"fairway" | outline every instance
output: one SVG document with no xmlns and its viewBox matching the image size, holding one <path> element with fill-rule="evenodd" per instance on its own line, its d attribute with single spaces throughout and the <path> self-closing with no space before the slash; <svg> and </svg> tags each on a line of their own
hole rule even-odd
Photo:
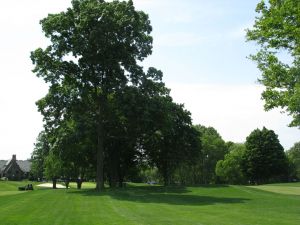
<svg viewBox="0 0 300 225">
<path fill-rule="evenodd" d="M 159 186 L 153 186 L 129 184 L 125 189 L 106 190 L 100 194 L 93 191 L 93 184 L 87 183 L 83 185 L 83 191 L 72 188 L 68 190 L 63 189 L 55 190 L 45 188 L 35 189 L 34 191 L 20 192 L 15 190 L 23 183 L 17 182 L 0 182 L 0 225 L 7 225 L 100 225 L 177 225 L 201 224 L 206 225 L 255 225 L 274 225 L 278 224 L 295 225 L 300 224 L 300 195 L 280 194 L 269 191 L 264 187 L 288 188 L 292 187 L 299 191 L 299 184 L 263 186 L 259 189 L 245 186 L 219 186 L 215 185 L 195 187 L 173 187 L 167 188 Z"/>
<path fill-rule="evenodd" d="M 293 183 L 289 184 L 274 184 L 266 185 L 252 186 L 250 187 L 266 191 L 283 194 L 294 195 L 300 195 L 300 184 L 298 183 Z"/>
</svg>

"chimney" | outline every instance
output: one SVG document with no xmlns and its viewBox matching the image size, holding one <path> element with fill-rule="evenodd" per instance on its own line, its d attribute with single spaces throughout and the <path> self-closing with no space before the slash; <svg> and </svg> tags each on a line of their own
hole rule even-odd
<svg viewBox="0 0 300 225">
<path fill-rule="evenodd" d="M 14 153 L 12 156 L 12 160 L 16 160 L 16 155 Z"/>
</svg>

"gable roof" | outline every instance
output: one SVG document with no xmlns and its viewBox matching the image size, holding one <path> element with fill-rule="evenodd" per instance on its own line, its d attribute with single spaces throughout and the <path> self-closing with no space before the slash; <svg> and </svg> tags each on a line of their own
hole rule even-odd
<svg viewBox="0 0 300 225">
<path fill-rule="evenodd" d="M 30 172 L 31 164 L 32 163 L 28 160 L 17 160 L 17 163 L 22 171 L 25 172 Z"/>
<path fill-rule="evenodd" d="M 26 172 L 30 172 L 31 164 L 32 163 L 28 160 L 16 160 L 17 163 L 21 170 L 26 173 Z M 6 169 L 9 164 L 10 164 L 11 160 L 0 160 L 0 172 L 4 171 L 4 169 Z"/>
<path fill-rule="evenodd" d="M 5 165 L 5 166 L 9 165 L 12 160 L 12 159 L 8 160 L 7 161 Z"/>
<path fill-rule="evenodd" d="M 6 164 L 7 160 L 0 160 L 0 172 L 3 170 Z"/>
</svg>

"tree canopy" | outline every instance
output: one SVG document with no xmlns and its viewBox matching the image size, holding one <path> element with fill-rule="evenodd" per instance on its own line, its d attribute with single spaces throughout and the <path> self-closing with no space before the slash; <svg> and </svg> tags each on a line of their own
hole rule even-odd
<svg viewBox="0 0 300 225">
<path fill-rule="evenodd" d="M 45 131 L 41 131 L 43 132 L 40 132 L 37 138 L 34 149 L 31 155 L 31 162 L 32 160 L 31 168 L 31 172 L 34 178 L 38 180 L 42 179 L 44 174 L 44 169 L 45 159 L 49 153 L 50 149 L 50 144 L 48 140 L 47 134 Z"/>
<path fill-rule="evenodd" d="M 246 149 L 244 144 L 237 144 L 233 143 L 229 148 L 229 152 L 225 155 L 224 160 L 221 160 L 217 162 L 216 169 L 216 175 L 220 177 L 223 182 L 231 184 L 242 184 L 246 183 L 246 178 L 243 171 L 243 157 Z"/>
<path fill-rule="evenodd" d="M 296 142 L 287 152 L 287 156 L 291 164 L 292 169 L 291 173 L 292 173 L 293 178 L 300 179 L 300 142 Z"/>
<path fill-rule="evenodd" d="M 266 88 L 261 97 L 265 100 L 265 109 L 268 110 L 279 107 L 294 117 L 289 126 L 300 126 L 300 53 L 300 38 L 299 34 L 300 20 L 300 2 L 297 0 L 270 0 L 267 2 L 263 0 L 257 5 L 256 11 L 258 15 L 255 20 L 254 26 L 247 31 L 247 41 L 254 41 L 260 46 L 260 50 L 256 54 L 249 57 L 256 62 L 263 75 L 259 80 Z"/>
<path fill-rule="evenodd" d="M 80 0 L 72 0 L 72 6 L 64 12 L 49 15 L 40 21 L 45 36 L 50 39 L 50 45 L 44 49 L 39 48 L 31 53 L 31 59 L 35 67 L 33 71 L 49 85 L 48 94 L 37 102 L 38 108 L 43 116 L 50 149 L 46 162 L 56 159 L 62 160 L 61 166 L 61 173 L 65 176 L 81 176 L 92 168 L 95 170 L 97 187 L 99 191 L 104 188 L 104 180 L 108 179 L 111 186 L 116 186 L 116 182 L 122 183 L 123 179 L 140 163 L 147 161 L 151 164 L 156 166 L 164 176 L 166 184 L 178 163 L 191 155 L 197 143 L 197 133 L 192 127 L 190 113 L 184 109 L 182 105 L 176 104 L 169 95 L 169 91 L 162 81 L 162 72 L 152 67 L 145 70 L 140 64 L 146 57 L 152 53 L 152 38 L 150 34 L 152 30 L 148 16 L 144 12 L 135 10 L 132 0 L 126 1 Z M 73 168 L 67 171 L 66 167 Z"/>
<path fill-rule="evenodd" d="M 199 163 L 203 164 L 202 165 L 202 182 L 206 184 L 209 183 L 213 183 L 217 182 L 217 178 L 215 173 L 215 169 L 216 165 L 219 160 L 223 160 L 225 155 L 228 151 L 228 148 L 225 142 L 217 131 L 217 130 L 212 127 L 207 127 L 200 125 L 196 125 L 195 127 L 201 135 L 199 137 L 201 141 L 202 147 L 202 159 Z"/>
<path fill-rule="evenodd" d="M 287 161 L 284 150 L 279 141 L 277 136 L 274 132 L 263 127 L 262 131 L 261 129 L 256 129 L 250 133 L 250 134 L 246 139 L 246 144 L 245 142 L 246 149 L 243 155 L 243 169 L 247 177 L 251 183 L 264 183 L 268 181 L 282 181 L 287 175 L 287 167 L 288 169 Z"/>
<path fill-rule="evenodd" d="M 48 128 L 55 128 L 77 107 L 78 103 L 83 103 L 85 110 L 89 112 L 96 125 L 97 143 L 96 159 L 97 163 L 97 190 L 104 188 L 104 141 L 106 133 L 104 125 L 108 119 L 108 99 L 113 95 L 122 91 L 125 86 L 131 84 L 137 86 L 141 83 L 142 79 L 155 78 L 155 72 L 144 74 L 142 67 L 137 64 L 151 53 L 152 45 L 152 38 L 150 34 L 152 28 L 147 15 L 140 11 L 136 11 L 131 0 L 121 2 L 117 1 L 109 2 L 94 0 L 72 0 L 72 7 L 63 12 L 56 14 L 50 14 L 40 22 L 46 37 L 51 40 L 51 44 L 45 49 L 39 48 L 30 54 L 35 67 L 34 72 L 45 80 L 50 86 L 49 94 L 39 103 L 40 110 L 45 118 Z"/>
</svg>

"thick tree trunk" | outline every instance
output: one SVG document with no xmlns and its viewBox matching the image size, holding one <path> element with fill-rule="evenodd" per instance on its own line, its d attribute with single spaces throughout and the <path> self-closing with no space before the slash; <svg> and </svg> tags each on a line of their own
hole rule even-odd
<svg viewBox="0 0 300 225">
<path fill-rule="evenodd" d="M 65 180 L 65 184 L 67 190 L 69 187 L 69 182 L 70 182 L 69 178 L 66 178 Z"/>
<path fill-rule="evenodd" d="M 164 176 L 164 186 L 169 186 L 170 184 L 169 176 L 165 174 L 164 174 L 163 178 Z"/>
<path fill-rule="evenodd" d="M 57 189 L 56 188 L 57 179 L 55 178 L 52 179 L 53 185 L 53 189 Z"/>
<path fill-rule="evenodd" d="M 104 149 L 103 136 L 100 134 L 98 134 L 97 152 L 96 159 L 97 163 L 96 178 L 96 190 L 99 191 L 103 190 L 104 186 L 104 178 L 103 173 L 104 153 Z"/>
<path fill-rule="evenodd" d="M 170 184 L 170 178 L 169 173 L 167 167 L 167 165 L 165 165 L 163 169 L 163 176 L 164 182 L 164 186 L 169 186 Z"/>
<path fill-rule="evenodd" d="M 120 176 L 119 179 L 119 187 L 124 187 L 124 177 Z"/>
<path fill-rule="evenodd" d="M 119 180 L 118 168 L 119 166 L 119 160 L 118 149 L 113 148 L 110 156 L 109 171 L 109 183 L 111 188 L 113 188 L 117 187 L 117 184 Z"/>
<path fill-rule="evenodd" d="M 117 181 L 117 186 L 120 187 L 124 187 L 124 179 L 126 172 L 124 171 L 128 171 L 128 169 L 122 168 L 121 163 L 121 158 L 120 154 L 122 153 L 118 152 L 118 158 L 116 166 L 116 170 L 115 173 L 116 171 Z"/>
<path fill-rule="evenodd" d="M 115 170 L 114 168 L 110 168 L 113 170 L 110 171 L 109 180 L 109 184 L 111 188 L 113 188 L 117 187 L 118 178 L 117 177 L 117 173 L 116 175 Z"/>
<path fill-rule="evenodd" d="M 83 182 L 81 178 L 78 178 L 76 182 L 77 184 L 77 189 L 81 189 L 82 185 Z"/>
<path fill-rule="evenodd" d="M 102 98 L 100 96 L 99 100 L 98 117 L 97 140 L 97 145 L 96 164 L 97 162 L 96 169 L 96 190 L 100 192 L 100 191 L 104 189 L 104 137 L 103 118 L 103 111 L 101 105 L 103 102 Z"/>
</svg>

